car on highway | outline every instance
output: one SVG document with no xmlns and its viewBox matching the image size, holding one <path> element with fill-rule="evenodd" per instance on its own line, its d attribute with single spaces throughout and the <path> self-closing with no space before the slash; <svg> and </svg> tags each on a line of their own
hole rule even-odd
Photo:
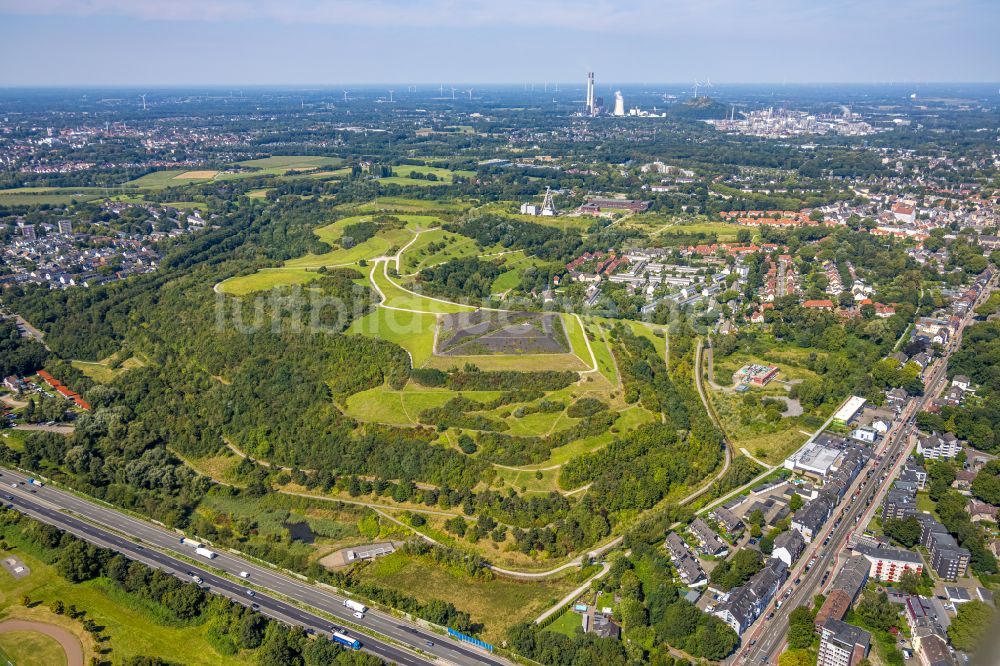
<svg viewBox="0 0 1000 666">
<path fill-rule="evenodd" d="M 245 571 L 241 571 L 239 574 L 240 577 L 245 579 L 250 577 L 248 576 L 250 576 L 249 572 Z"/>
<path fill-rule="evenodd" d="M 252 605 L 250 606 L 252 610 L 259 610 L 260 607 L 258 603 L 255 602 L 250 604 Z"/>
<path fill-rule="evenodd" d="M 192 575 L 192 580 L 197 584 L 199 585 L 203 583 L 203 579 L 197 575 L 193 576 Z"/>
<path fill-rule="evenodd" d="M 247 589 L 249 590 L 246 590 L 246 594 L 251 597 L 254 597 L 255 595 L 255 591 L 251 589 Z"/>
<path fill-rule="evenodd" d="M 434 645 L 435 644 L 431 641 L 428 640 L 424 642 L 427 647 L 433 647 Z"/>
<path fill-rule="evenodd" d="M 357 619 L 361 619 L 365 618 L 363 613 L 359 611 L 354 611 L 353 616 Z"/>
</svg>

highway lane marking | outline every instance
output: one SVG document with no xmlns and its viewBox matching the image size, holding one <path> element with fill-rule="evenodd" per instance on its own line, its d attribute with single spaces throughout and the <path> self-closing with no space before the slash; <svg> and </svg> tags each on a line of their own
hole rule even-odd
<svg viewBox="0 0 1000 666">
<path fill-rule="evenodd" d="M 153 549 L 147 550 L 128 540 L 104 528 L 92 526 L 87 522 L 69 513 L 50 509 L 46 510 L 44 506 L 33 506 L 32 498 L 19 498 L 20 510 L 40 521 L 54 523 L 63 530 L 74 534 L 83 533 L 85 539 L 124 554 L 132 559 L 181 577 L 179 572 L 186 566 L 185 562 L 169 555 Z M 194 565 L 186 565 L 191 566 L 204 578 L 205 588 L 211 593 L 228 597 L 232 594 L 232 600 L 247 606 L 242 594 L 243 588 L 235 582 Z M 293 619 L 289 624 L 305 623 L 309 617 L 309 626 L 326 626 L 330 621 L 317 614 L 298 608 L 279 599 L 262 595 L 259 600 L 277 608 L 276 613 L 284 613 L 284 618 Z M 399 662 L 399 657 L 391 654 L 393 648 L 398 651 L 409 650 L 407 645 L 396 645 L 399 641 L 383 640 L 384 646 L 390 650 L 366 650 L 381 657 Z M 382 647 L 378 637 L 366 632 L 360 632 L 375 641 L 376 646 Z M 312 622 L 313 617 L 320 622 Z M 414 663 L 423 664 L 422 660 Z"/>
</svg>

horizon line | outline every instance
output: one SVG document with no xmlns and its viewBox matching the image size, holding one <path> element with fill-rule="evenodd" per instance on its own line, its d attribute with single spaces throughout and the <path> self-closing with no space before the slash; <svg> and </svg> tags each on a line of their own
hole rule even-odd
<svg viewBox="0 0 1000 666">
<path fill-rule="evenodd" d="M 586 80 L 554 81 L 496 82 L 454 81 L 447 84 L 426 81 L 422 82 L 378 81 L 372 82 L 290 83 L 228 83 L 224 82 L 210 83 L 149 83 L 145 84 L 130 82 L 123 83 L 25 84 L 9 84 L 0 82 L 0 90 L 14 89 L 23 90 L 51 90 L 66 89 L 75 90 L 99 88 L 176 88 L 180 87 L 201 88 L 228 88 L 309 89 L 322 90 L 352 86 L 364 88 L 399 85 L 408 86 L 420 86 L 431 89 L 445 85 L 449 90 L 452 85 L 478 86 L 482 88 L 513 88 L 522 89 L 526 85 L 541 86 L 586 85 Z M 711 86 L 771 86 L 782 87 L 820 85 L 835 86 L 875 86 L 890 87 L 914 85 L 1000 85 L 1000 79 L 994 80 L 965 80 L 943 81 L 925 80 L 857 81 L 720 81 Z M 613 81 L 607 85 L 638 86 L 692 86 L 691 81 Z M 396 93 L 409 94 L 408 90 L 397 90 Z M 547 92 L 537 89 L 528 92 Z M 559 91 L 547 90 L 552 93 Z"/>
</svg>

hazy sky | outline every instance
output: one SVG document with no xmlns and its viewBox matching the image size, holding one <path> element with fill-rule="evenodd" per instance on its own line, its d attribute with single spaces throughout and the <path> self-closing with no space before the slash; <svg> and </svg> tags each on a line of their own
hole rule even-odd
<svg viewBox="0 0 1000 666">
<path fill-rule="evenodd" d="M 594 69 L 603 82 L 683 82 L 706 77 L 718 82 L 811 82 L 996 81 L 1000 76 L 1000 0 L 0 0 L 0 85 L 322 84 L 396 82 L 443 82 L 509 83 L 580 80 L 587 69 Z"/>
</svg>

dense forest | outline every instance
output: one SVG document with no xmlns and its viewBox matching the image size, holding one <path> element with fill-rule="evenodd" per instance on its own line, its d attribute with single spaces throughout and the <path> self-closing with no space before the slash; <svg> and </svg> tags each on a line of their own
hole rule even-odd
<svg viewBox="0 0 1000 666">
<path fill-rule="evenodd" d="M 948 373 L 950 377 L 961 374 L 970 378 L 977 387 L 977 397 L 957 407 L 943 407 L 939 415 L 922 415 L 925 425 L 937 430 L 951 432 L 977 449 L 991 453 L 1000 452 L 1000 321 L 988 321 L 971 325 L 964 332 L 961 346 L 949 360 Z"/>
<path fill-rule="evenodd" d="M 14 320 L 10 319 L 0 319 L 0 377 L 6 377 L 12 375 L 22 376 L 43 367 L 49 358 L 49 354 L 43 346 L 32 338 L 22 337 Z"/>
</svg>

